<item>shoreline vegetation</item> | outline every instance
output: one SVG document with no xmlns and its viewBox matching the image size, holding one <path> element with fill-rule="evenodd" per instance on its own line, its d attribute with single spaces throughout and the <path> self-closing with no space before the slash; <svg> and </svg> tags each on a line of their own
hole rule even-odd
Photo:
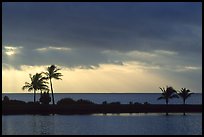
<svg viewBox="0 0 204 137">
<path fill-rule="evenodd" d="M 111 113 L 166 113 L 167 116 L 169 112 L 170 113 L 183 113 L 184 116 L 186 112 L 195 113 L 202 113 L 202 104 L 196 104 L 194 105 L 186 104 L 186 100 L 193 94 L 190 90 L 185 88 L 181 88 L 181 90 L 177 91 L 173 87 L 169 86 L 163 87 L 159 87 L 162 92 L 160 97 L 157 98 L 157 100 L 163 99 L 166 103 L 165 105 L 157 104 L 149 104 L 147 101 L 143 104 L 137 102 L 133 103 L 134 102 L 129 102 L 129 104 L 122 104 L 118 102 L 107 103 L 107 101 L 102 102 L 102 104 L 97 104 L 89 100 L 80 99 L 76 101 L 70 98 L 64 98 L 60 100 L 55 104 L 53 85 L 52 79 L 58 80 L 62 80 L 61 78 L 62 74 L 57 71 L 62 70 L 55 65 L 51 65 L 50 67 L 47 67 L 46 72 L 37 73 L 34 75 L 29 75 L 30 79 L 30 83 L 26 82 L 22 89 L 23 90 L 34 91 L 33 102 L 26 102 L 19 100 L 10 100 L 8 96 L 4 96 L 2 103 L 2 115 L 17 114 L 47 114 L 45 115 L 52 114 L 91 114 L 104 113 L 102 114 Z M 183 104 L 179 104 L 173 105 L 174 104 L 169 104 L 169 100 L 175 98 L 180 98 L 183 100 Z M 40 90 L 40 97 L 39 101 L 36 101 L 36 92 Z M 51 91 L 52 98 L 51 99 L 49 91 Z M 52 105 L 48 104 L 52 101 Z M 50 89 L 48 85 L 48 84 L 50 84 Z"/>
<path fill-rule="evenodd" d="M 19 100 L 10 100 L 6 97 L 5 96 L 2 102 L 2 115 L 15 115 L 28 114 L 35 115 L 37 114 L 42 115 L 59 114 L 63 115 L 84 114 L 104 114 L 111 113 L 115 114 L 124 113 L 174 113 L 202 113 L 202 104 L 186 104 L 188 105 L 180 104 L 169 104 L 168 106 L 164 104 L 150 104 L 146 102 L 142 104 L 137 102 L 133 103 L 134 102 L 129 102 L 129 104 L 120 104 L 120 102 L 112 102 L 108 103 L 105 101 L 101 104 L 97 104 L 90 101 L 81 99 L 77 100 L 76 101 L 70 98 L 64 98 L 58 101 L 56 105 L 50 104 L 43 104 L 39 102 L 26 102 Z"/>
</svg>

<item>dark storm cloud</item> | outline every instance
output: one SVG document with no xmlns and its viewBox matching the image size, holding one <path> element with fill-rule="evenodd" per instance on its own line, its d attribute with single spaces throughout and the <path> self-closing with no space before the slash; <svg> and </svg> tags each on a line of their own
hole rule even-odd
<svg viewBox="0 0 204 137">
<path fill-rule="evenodd" d="M 3 42 L 3 46 L 7 45 L 22 46 L 21 54 L 16 55 L 15 60 L 11 60 L 3 53 L 3 63 L 10 64 L 15 66 L 24 65 L 32 65 L 55 64 L 60 63 L 59 65 L 74 67 L 75 66 L 97 66 L 101 63 L 115 62 L 120 62 L 128 60 L 129 58 L 125 59 L 118 57 L 119 61 L 113 60 L 103 53 L 104 50 L 115 50 L 125 54 L 133 50 L 150 52 L 158 49 L 178 52 L 178 56 L 184 57 L 184 59 L 193 57 L 193 59 L 199 58 L 196 64 L 202 63 L 200 58 L 202 46 L 202 32 L 201 34 L 202 22 L 201 3 L 3 3 L 3 20 L 2 24 L 3 28 L 2 34 Z M 50 46 L 59 47 L 65 47 L 73 49 L 73 50 L 65 52 L 61 51 L 52 51 L 41 53 L 35 49 L 48 47 Z M 139 60 L 144 62 L 148 60 L 136 58 Z M 189 63 L 189 60 L 184 61 Z"/>
</svg>

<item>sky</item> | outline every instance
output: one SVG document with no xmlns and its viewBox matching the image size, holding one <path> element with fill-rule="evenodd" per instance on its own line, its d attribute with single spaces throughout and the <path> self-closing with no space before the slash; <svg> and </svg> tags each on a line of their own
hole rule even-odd
<svg viewBox="0 0 204 137">
<path fill-rule="evenodd" d="M 21 89 L 25 82 L 30 82 L 29 74 L 33 75 L 38 72 L 45 72 L 47 67 L 54 64 L 61 68 L 62 80 L 53 80 L 53 84 L 54 92 L 73 93 L 146 93 L 156 92 L 161 93 L 159 87 L 173 86 L 176 89 L 187 88 L 194 92 L 202 93 L 202 2 L 139 2 L 103 2 L 39 2 L 3 2 L 2 8 L 2 93 L 12 92 L 17 93 L 29 93 Z"/>
</svg>

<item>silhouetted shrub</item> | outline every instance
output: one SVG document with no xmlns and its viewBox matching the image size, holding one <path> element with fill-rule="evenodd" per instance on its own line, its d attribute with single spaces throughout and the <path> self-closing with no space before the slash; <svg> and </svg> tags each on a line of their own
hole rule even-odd
<svg viewBox="0 0 204 137">
<path fill-rule="evenodd" d="M 79 99 L 78 101 L 77 99 L 77 104 L 94 104 L 92 101 L 88 100 Z"/>
<path fill-rule="evenodd" d="M 36 102 L 27 102 L 27 104 L 32 105 L 39 105 L 41 103 L 38 101 Z"/>
<path fill-rule="evenodd" d="M 118 104 L 119 106 L 120 102 L 112 102 L 109 104 Z"/>
<path fill-rule="evenodd" d="M 103 101 L 102 104 L 105 104 L 103 105 L 107 104 L 107 101 Z"/>
<path fill-rule="evenodd" d="M 64 98 L 60 100 L 57 102 L 57 105 L 63 105 L 76 104 L 94 104 L 92 101 L 88 100 L 80 99 L 76 101 L 70 98 Z"/>
<path fill-rule="evenodd" d="M 144 101 L 144 105 L 147 105 L 151 103 L 145 102 Z"/>
<path fill-rule="evenodd" d="M 4 101 L 6 103 L 10 101 L 10 100 L 8 96 L 4 96 L 3 102 Z"/>
<path fill-rule="evenodd" d="M 131 100 L 129 103 L 131 106 L 133 104 Z"/>
<path fill-rule="evenodd" d="M 76 101 L 70 98 L 64 98 L 60 100 L 57 102 L 57 105 L 63 105 L 76 104 Z"/>
<path fill-rule="evenodd" d="M 9 100 L 8 103 L 9 104 L 15 105 L 26 104 L 26 102 L 19 100 Z"/>
<path fill-rule="evenodd" d="M 142 103 L 137 102 L 133 103 L 136 105 L 140 105 Z"/>
<path fill-rule="evenodd" d="M 42 94 L 41 95 L 40 99 L 39 99 L 42 104 L 49 104 L 50 101 L 51 103 L 51 98 L 48 92 L 47 93 L 45 92 Z"/>
</svg>

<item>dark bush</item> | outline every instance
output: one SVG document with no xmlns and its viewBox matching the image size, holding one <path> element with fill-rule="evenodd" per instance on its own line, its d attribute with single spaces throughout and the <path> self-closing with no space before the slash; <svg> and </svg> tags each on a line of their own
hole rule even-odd
<svg viewBox="0 0 204 137">
<path fill-rule="evenodd" d="M 78 101 L 77 99 L 77 104 L 94 104 L 92 101 L 88 100 L 79 99 Z"/>
<path fill-rule="evenodd" d="M 105 104 L 103 105 L 107 104 L 107 101 L 103 101 L 102 104 Z"/>
<path fill-rule="evenodd" d="M 63 105 L 76 104 L 76 101 L 71 98 L 64 98 L 60 100 L 57 102 L 57 105 Z"/>
<path fill-rule="evenodd" d="M 9 101 L 5 103 L 12 105 L 17 105 L 26 104 L 26 102 L 19 100 L 9 100 Z"/>
<path fill-rule="evenodd" d="M 112 102 L 109 104 L 115 104 L 119 105 L 121 103 L 119 102 Z"/>
<path fill-rule="evenodd" d="M 36 105 L 37 103 L 37 105 L 41 103 L 38 101 L 36 102 L 27 102 L 27 104 L 32 105 Z"/>
<path fill-rule="evenodd" d="M 48 92 L 46 93 L 45 91 L 42 95 L 41 93 L 41 96 L 39 100 L 42 104 L 49 104 L 50 101 L 51 103 L 51 98 Z"/>
<path fill-rule="evenodd" d="M 133 103 L 136 105 L 141 105 L 141 103 L 137 102 Z"/>
<path fill-rule="evenodd" d="M 8 96 L 4 96 L 2 103 L 5 104 L 9 103 L 10 100 Z"/>
<path fill-rule="evenodd" d="M 144 105 L 147 105 L 151 103 L 145 102 L 144 101 Z"/>
</svg>

